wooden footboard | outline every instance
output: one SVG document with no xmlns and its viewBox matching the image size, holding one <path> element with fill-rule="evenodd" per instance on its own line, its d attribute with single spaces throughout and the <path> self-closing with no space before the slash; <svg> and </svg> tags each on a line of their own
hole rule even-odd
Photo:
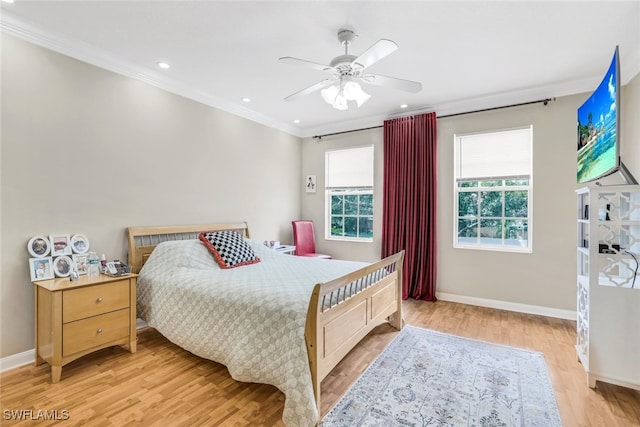
<svg viewBox="0 0 640 427">
<path fill-rule="evenodd" d="M 307 314 L 305 335 L 316 403 L 319 416 L 321 415 L 320 396 L 320 383 L 350 350 L 375 327 L 387 321 L 399 331 L 402 327 L 402 271 L 404 250 L 378 262 L 326 283 L 317 284 L 312 293 Z"/>
</svg>

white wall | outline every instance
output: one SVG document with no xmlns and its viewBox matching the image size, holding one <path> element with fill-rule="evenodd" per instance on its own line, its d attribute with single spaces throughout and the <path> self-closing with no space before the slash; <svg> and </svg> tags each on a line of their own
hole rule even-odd
<svg viewBox="0 0 640 427">
<path fill-rule="evenodd" d="M 192 224 L 230 221 L 248 221 L 252 235 L 256 240 L 275 239 L 291 241 L 291 220 L 300 216 L 300 139 L 142 83 L 75 60 L 3 34 L 2 39 L 1 219 L 0 358 L 34 348 L 33 287 L 29 279 L 27 241 L 34 235 L 56 233 L 83 233 L 90 239 L 91 249 L 110 258 L 126 259 L 126 226 Z"/>
<path fill-rule="evenodd" d="M 496 301 L 498 306 L 515 307 L 519 304 L 531 307 L 549 308 L 548 312 L 574 312 L 576 304 L 576 229 L 575 220 L 576 198 L 576 110 L 589 94 L 583 94 L 559 98 L 546 106 L 538 104 L 438 119 L 438 272 L 437 291 L 452 299 Z M 532 254 L 526 254 L 453 248 L 453 134 L 511 128 L 533 124 L 533 183 Z M 368 260 L 380 259 L 381 198 L 382 168 L 382 148 L 383 132 L 381 128 L 329 137 L 319 141 L 308 138 L 303 140 L 302 175 L 313 174 L 318 175 L 318 193 L 311 195 L 302 194 L 302 213 L 306 218 L 314 220 L 320 236 L 324 236 L 324 151 L 328 149 L 374 143 L 376 152 L 376 181 L 374 223 L 375 238 L 373 243 L 354 243 L 319 240 L 319 251 L 332 254 L 338 257 Z M 640 74 L 622 89 L 622 128 L 623 146 L 621 154 L 625 163 L 636 177 L 640 179 L 640 121 L 636 120 L 640 112 Z M 617 174 L 610 179 L 620 181 Z"/>
</svg>

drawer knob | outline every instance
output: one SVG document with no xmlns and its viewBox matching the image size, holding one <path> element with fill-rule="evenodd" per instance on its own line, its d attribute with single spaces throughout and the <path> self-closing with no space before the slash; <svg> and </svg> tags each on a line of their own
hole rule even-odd
<svg viewBox="0 0 640 427">
<path fill-rule="evenodd" d="M 99 334 L 103 332 L 103 330 L 104 329 L 100 328 L 98 329 L 97 330 L 98 335 Z"/>
<path fill-rule="evenodd" d="M 98 298 L 97 299 L 97 303 L 99 303 L 103 301 L 103 299 L 104 298 L 100 297 Z"/>
</svg>

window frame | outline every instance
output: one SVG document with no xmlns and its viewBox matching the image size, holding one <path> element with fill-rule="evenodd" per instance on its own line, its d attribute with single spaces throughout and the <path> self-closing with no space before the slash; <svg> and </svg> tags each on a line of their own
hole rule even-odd
<svg viewBox="0 0 640 427">
<path fill-rule="evenodd" d="M 533 125 L 519 128 L 482 132 L 468 133 L 464 135 L 454 135 L 454 153 L 453 206 L 454 210 L 453 219 L 453 247 L 459 249 L 466 249 L 520 253 L 533 253 L 533 225 L 532 221 L 533 205 L 533 175 L 532 171 L 533 157 Z M 520 129 L 530 129 L 530 174 L 517 176 L 499 176 L 468 178 L 462 179 L 455 176 L 459 166 L 459 153 L 458 138 L 471 135 L 506 132 Z M 506 216 L 506 194 L 510 191 L 527 191 L 527 212 L 526 217 L 512 216 Z M 527 246 L 523 247 L 508 243 L 507 229 L 506 225 L 507 221 L 526 221 L 527 225 Z M 482 192 L 499 192 L 501 196 L 501 211 L 500 216 L 494 215 L 482 215 Z M 500 221 L 500 244 L 482 243 L 481 223 L 483 219 Z M 460 215 L 459 209 L 460 193 L 476 193 L 477 206 L 475 214 L 465 215 Z M 475 219 L 477 231 L 474 243 L 460 241 L 459 230 L 460 220 L 471 220 Z M 507 185 L 507 181 L 514 180 L 528 180 L 527 185 Z M 484 186 L 480 184 L 491 181 L 501 181 L 500 185 Z M 475 186 L 462 187 L 458 184 L 463 182 L 476 183 Z"/>
</svg>

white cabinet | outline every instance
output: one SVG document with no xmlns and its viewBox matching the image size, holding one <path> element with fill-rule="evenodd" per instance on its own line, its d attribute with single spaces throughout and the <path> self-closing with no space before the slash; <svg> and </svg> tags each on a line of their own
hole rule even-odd
<svg viewBox="0 0 640 427">
<path fill-rule="evenodd" d="M 640 256 L 640 185 L 623 185 L 603 187 L 587 187 L 577 190 L 577 338 L 576 349 L 579 360 L 587 373 L 588 385 L 593 388 L 598 380 L 640 390 L 640 272 L 637 267 Z"/>
</svg>

